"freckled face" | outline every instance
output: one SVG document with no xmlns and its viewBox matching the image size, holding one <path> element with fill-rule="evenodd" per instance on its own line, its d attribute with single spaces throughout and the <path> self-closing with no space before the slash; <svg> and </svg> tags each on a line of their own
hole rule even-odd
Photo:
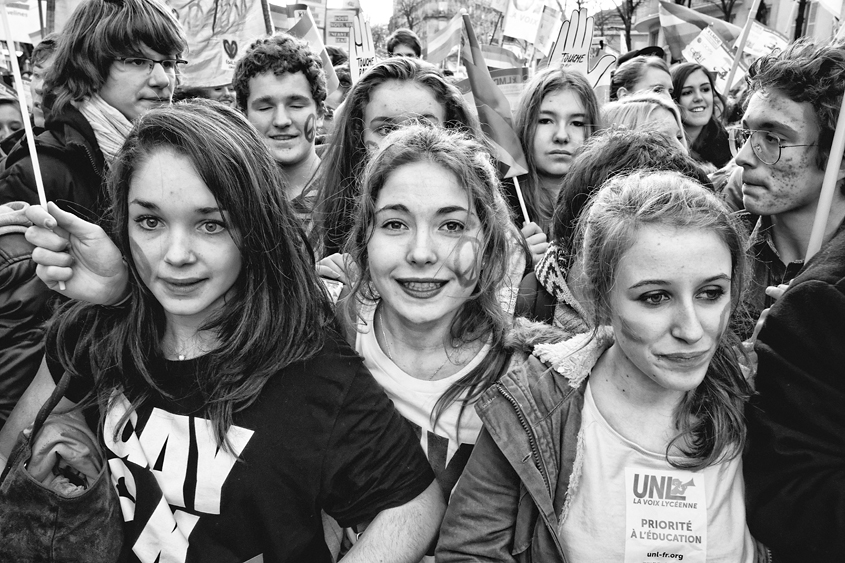
<svg viewBox="0 0 845 563">
<path fill-rule="evenodd" d="M 411 81 L 389 80 L 373 89 L 364 110 L 364 125 L 363 138 L 368 151 L 372 153 L 378 150 L 384 138 L 398 126 L 412 119 L 424 119 L 438 125 L 445 123 L 445 108 L 435 97 L 433 92 L 424 86 Z"/>
<path fill-rule="evenodd" d="M 214 196 L 196 172 L 191 159 L 167 150 L 161 150 L 149 156 L 134 173 L 130 182 L 128 231 L 132 258 L 143 282 L 163 307 L 169 323 L 187 324 L 196 327 L 224 303 L 226 294 L 232 290 L 241 270 L 241 254 L 233 239 L 225 210 L 221 210 Z"/>
<path fill-rule="evenodd" d="M 418 162 L 401 166 L 392 172 L 377 196 L 375 220 L 367 247 L 371 277 L 381 297 L 385 312 L 405 324 L 432 327 L 450 323 L 459 309 L 469 298 L 477 283 L 482 234 L 480 222 L 474 210 L 468 209 L 469 198 L 455 175 L 439 165 L 428 162 Z"/>
<path fill-rule="evenodd" d="M 756 157 L 749 141 L 737 154 L 736 161 L 743 168 L 742 181 L 743 204 L 747 210 L 757 215 L 775 215 L 805 210 L 809 206 L 816 206 L 825 172 L 816 165 L 818 147 L 812 146 L 782 148 L 780 159 L 773 165 L 765 164 Z M 818 142 L 820 131 L 812 106 L 809 102 L 795 102 L 776 89 L 757 91 L 752 95 L 742 121 L 742 126 L 748 129 L 768 131 L 779 138 L 782 145 L 813 144 Z"/>
<path fill-rule="evenodd" d="M 616 339 L 612 351 L 633 384 L 656 393 L 682 393 L 696 388 L 702 381 L 721 337 L 727 326 L 730 311 L 731 257 L 729 247 L 712 231 L 670 228 L 648 225 L 638 229 L 634 244 L 622 257 L 610 296 L 611 322 Z"/>
</svg>

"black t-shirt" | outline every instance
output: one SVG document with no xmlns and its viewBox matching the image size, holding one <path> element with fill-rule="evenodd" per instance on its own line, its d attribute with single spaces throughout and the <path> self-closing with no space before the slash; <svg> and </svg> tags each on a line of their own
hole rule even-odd
<svg viewBox="0 0 845 563">
<path fill-rule="evenodd" d="M 132 413 L 114 441 L 115 426 L 129 404 L 121 393 L 112 402 L 103 431 L 113 481 L 119 493 L 125 524 L 125 550 L 134 552 L 130 559 L 144 562 L 169 561 L 214 563 L 269 562 L 318 562 L 331 560 L 323 536 L 321 509 L 345 526 L 366 522 L 385 509 L 399 506 L 417 497 L 434 478 L 416 437 L 362 363 L 361 359 L 334 333 L 316 358 L 289 366 L 268 381 L 258 399 L 248 408 L 235 414 L 228 436 L 238 459 L 217 448 L 210 422 L 202 417 L 203 405 L 195 390 L 195 373 L 203 368 L 203 358 L 178 362 L 163 361 L 154 365 L 154 377 L 174 398 L 156 396 Z M 91 388 L 93 379 L 73 381 L 65 396 L 79 402 Z M 62 371 L 55 359 L 55 342 L 48 342 L 48 363 L 55 381 Z"/>
</svg>

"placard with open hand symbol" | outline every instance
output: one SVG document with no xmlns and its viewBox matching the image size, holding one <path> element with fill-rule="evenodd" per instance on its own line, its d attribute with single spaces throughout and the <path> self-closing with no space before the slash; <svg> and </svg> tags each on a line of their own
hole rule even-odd
<svg viewBox="0 0 845 563">
<path fill-rule="evenodd" d="M 594 88 L 598 85 L 601 78 L 614 63 L 615 57 L 611 55 L 604 55 L 596 62 L 592 69 L 589 68 L 589 55 L 593 37 L 593 17 L 588 16 L 587 9 L 573 11 L 569 20 L 564 21 L 549 59 L 549 67 L 558 65 L 562 68 L 579 72 L 583 74 Z"/>
</svg>

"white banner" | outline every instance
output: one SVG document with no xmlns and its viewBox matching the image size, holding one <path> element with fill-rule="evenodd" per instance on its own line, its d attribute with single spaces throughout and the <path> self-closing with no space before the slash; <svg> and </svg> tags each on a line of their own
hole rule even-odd
<svg viewBox="0 0 845 563">
<path fill-rule="evenodd" d="M 181 55 L 190 62 L 183 72 L 183 86 L 219 86 L 230 82 L 236 63 L 253 41 L 266 35 L 266 30 L 261 0 L 166 0 L 166 4 L 171 8 L 182 25 L 188 38 L 188 50 Z"/>
<path fill-rule="evenodd" d="M 6 2 L 7 11 L 9 18 L 9 25 L 12 35 L 11 40 L 19 42 L 28 43 L 32 42 L 31 34 L 37 33 L 41 29 L 38 11 L 37 0 L 17 0 Z M 0 39 L 6 40 L 5 33 L 2 26 L 0 24 Z"/>
<path fill-rule="evenodd" d="M 348 46 L 350 31 L 356 14 L 355 10 L 328 9 L 326 13 L 325 45 L 332 45 L 341 47 L 345 50 Z"/>
<path fill-rule="evenodd" d="M 510 0 L 507 9 L 503 33 L 507 36 L 533 43 L 535 41 L 542 16 L 544 4 L 543 0 Z"/>
</svg>

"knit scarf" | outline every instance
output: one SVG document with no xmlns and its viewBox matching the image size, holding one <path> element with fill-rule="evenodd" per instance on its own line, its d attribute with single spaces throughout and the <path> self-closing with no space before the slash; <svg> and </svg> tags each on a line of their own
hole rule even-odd
<svg viewBox="0 0 845 563">
<path fill-rule="evenodd" d="M 567 268 L 571 258 L 565 250 L 557 242 L 553 242 L 535 267 L 535 274 L 539 283 L 555 298 L 556 302 L 554 321 L 555 325 L 575 333 L 589 330 L 589 318 L 583 307 L 574 297 L 566 282 Z"/>
<path fill-rule="evenodd" d="M 98 94 L 94 94 L 78 105 L 79 110 L 90 124 L 95 134 L 98 145 L 103 154 L 108 165 L 112 162 L 132 128 L 132 124 L 124 115 L 104 101 Z"/>
</svg>

